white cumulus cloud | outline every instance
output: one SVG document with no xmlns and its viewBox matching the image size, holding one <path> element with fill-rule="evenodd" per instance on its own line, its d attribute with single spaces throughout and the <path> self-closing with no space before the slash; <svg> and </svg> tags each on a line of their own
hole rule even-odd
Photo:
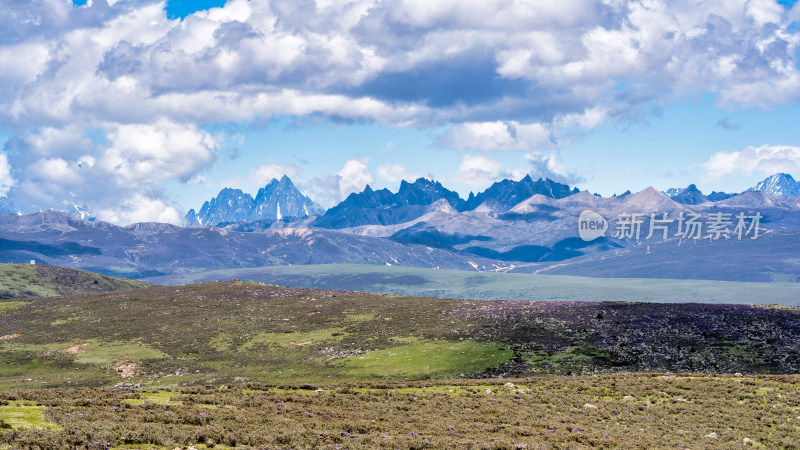
<svg viewBox="0 0 800 450">
<path fill-rule="evenodd" d="M 579 112 L 555 116 L 551 122 L 545 123 L 521 123 L 517 121 L 468 122 L 452 126 L 445 136 L 445 142 L 450 146 L 459 150 L 497 151 L 544 150 L 562 147 L 570 143 L 576 135 L 600 125 L 606 119 L 606 111 L 599 107 L 592 107 Z"/>
<path fill-rule="evenodd" d="M 516 168 L 512 169 L 505 168 L 501 161 L 482 155 L 464 155 L 460 164 L 457 170 L 453 175 L 453 179 L 462 183 L 479 187 L 485 187 L 496 181 L 507 178 L 518 179 L 524 177 L 527 172 L 523 169 Z"/>
<path fill-rule="evenodd" d="M 145 222 L 152 222 L 169 223 L 177 225 L 182 225 L 183 221 L 183 217 L 175 207 L 167 205 L 162 200 L 155 198 L 151 198 L 140 194 L 136 194 L 131 197 L 123 200 L 114 208 L 101 209 L 97 214 L 97 218 L 106 222 L 127 224 Z"/>
<path fill-rule="evenodd" d="M 98 164 L 103 171 L 114 176 L 119 184 L 129 185 L 161 183 L 170 179 L 179 179 L 187 182 L 200 169 L 209 165 L 215 161 L 218 143 L 213 136 L 193 125 L 182 125 L 166 120 L 160 120 L 153 124 L 120 125 L 113 128 L 107 136 L 111 146 L 104 150 Z"/>
<path fill-rule="evenodd" d="M 540 178 L 545 179 L 549 179 L 572 186 L 585 180 L 584 176 L 578 172 L 570 171 L 562 161 L 560 161 L 557 154 L 552 152 L 548 153 L 535 152 L 531 152 L 524 157 L 531 163 L 530 174 L 534 179 Z"/>
<path fill-rule="evenodd" d="M 380 165 L 377 170 L 379 176 L 384 179 L 390 182 L 398 182 L 403 180 L 412 182 L 421 177 L 425 177 L 424 174 L 408 171 L 404 165 L 396 163 L 392 164 Z"/>
<path fill-rule="evenodd" d="M 357 159 L 351 159 L 346 162 L 340 171 L 336 174 L 339 178 L 339 191 L 342 197 L 345 197 L 351 193 L 355 192 L 359 192 L 364 189 L 367 185 L 373 183 L 374 177 L 370 171 L 366 161 Z"/>
<path fill-rule="evenodd" d="M 708 175 L 712 178 L 717 179 L 727 175 L 749 174 L 755 171 L 769 175 L 780 172 L 796 173 L 800 172 L 800 147 L 792 146 L 763 145 L 759 147 L 750 146 L 741 151 L 725 152 L 718 152 L 712 155 L 703 165 Z"/>
<path fill-rule="evenodd" d="M 369 184 L 374 183 L 374 176 L 370 170 L 367 160 L 357 159 L 350 159 L 345 162 L 341 169 L 334 174 L 328 176 L 318 177 L 299 185 L 299 188 L 311 198 L 323 207 L 328 208 L 333 206 L 344 199 L 352 193 L 360 192 Z"/>
<path fill-rule="evenodd" d="M 12 150 L 12 162 L 19 162 L 19 182 L 12 188 L 16 203 L 30 206 L 31 210 L 48 209 L 63 209 L 63 205 L 75 202 L 86 205 L 99 218 L 121 224 L 162 218 L 172 223 L 181 223 L 174 207 L 163 202 L 161 186 L 169 180 L 189 181 L 200 171 L 214 162 L 219 144 L 216 138 L 193 124 L 182 125 L 162 119 L 150 124 L 105 124 L 105 145 L 95 145 L 87 136 L 71 126 L 60 129 L 48 127 L 28 132 L 8 145 Z"/>
</svg>

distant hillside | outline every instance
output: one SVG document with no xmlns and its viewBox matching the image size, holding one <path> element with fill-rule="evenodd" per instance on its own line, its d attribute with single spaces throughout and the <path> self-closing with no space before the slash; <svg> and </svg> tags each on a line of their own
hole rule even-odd
<svg viewBox="0 0 800 450">
<path fill-rule="evenodd" d="M 114 278 L 93 273 L 69 268 L 48 265 L 0 264 L 0 299 L 39 297 L 46 297 L 94 292 L 102 292 L 143 288 L 151 285 L 144 282 Z"/>
<path fill-rule="evenodd" d="M 181 272 L 291 264 L 353 263 L 447 268 L 473 270 L 477 267 L 509 266 L 503 263 L 471 255 L 461 255 L 451 250 L 431 248 L 423 245 L 405 245 L 385 238 L 353 235 L 329 230 L 301 228 L 285 228 L 256 233 L 235 232 L 213 227 L 181 227 L 167 224 L 143 223 L 122 227 L 103 222 L 82 221 L 57 212 L 45 212 L 22 216 L 0 215 L 0 262 L 23 263 L 32 259 L 50 264 L 72 267 L 123 278 L 142 278 Z"/>
</svg>

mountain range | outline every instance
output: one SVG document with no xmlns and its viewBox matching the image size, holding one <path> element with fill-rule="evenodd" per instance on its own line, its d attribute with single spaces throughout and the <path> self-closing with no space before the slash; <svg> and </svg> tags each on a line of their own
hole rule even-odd
<svg viewBox="0 0 800 450">
<path fill-rule="evenodd" d="M 413 220 L 429 212 L 429 206 L 446 201 L 447 207 L 459 212 L 471 211 L 481 207 L 494 212 L 503 213 L 521 201 L 537 194 L 552 198 L 562 198 L 577 192 L 577 188 L 571 191 L 568 185 L 558 183 L 550 179 L 533 181 L 529 174 L 519 181 L 505 180 L 495 183 L 484 191 L 476 195 L 471 194 L 465 201 L 455 192 L 447 189 L 438 182 L 420 178 L 411 184 L 403 180 L 397 193 L 393 195 L 387 188 L 376 191 L 367 186 L 363 192 L 350 194 L 343 202 L 328 210 L 322 217 L 311 223 L 317 227 L 338 229 L 370 225 L 393 225 Z"/>
<path fill-rule="evenodd" d="M 765 190 L 751 190 L 714 201 L 692 185 L 669 196 L 652 188 L 607 198 L 549 180 L 504 180 L 465 200 L 436 182 L 424 179 L 402 183 L 398 192 L 365 188 L 324 213 L 299 192 L 287 176 L 262 188 L 255 198 L 239 190 L 225 189 L 189 217 L 197 223 L 214 224 L 184 227 L 164 224 L 144 223 L 121 227 L 99 221 L 85 221 L 56 211 L 24 215 L 0 214 L 0 262 L 38 261 L 134 278 L 220 269 L 234 270 L 264 266 L 341 263 L 391 265 L 485 271 L 526 272 L 591 276 L 699 278 L 738 281 L 800 281 L 800 266 L 795 262 L 800 251 L 800 196 L 776 196 L 765 191 L 780 185 L 780 192 L 787 195 L 786 177 L 778 177 L 781 183 L 764 183 Z M 734 239 L 729 232 L 717 242 L 680 238 L 676 216 L 723 214 L 733 219 L 739 214 L 752 215 L 757 211 L 761 216 L 759 241 Z M 578 236 L 578 217 L 588 209 L 607 219 L 607 234 L 586 242 Z M 642 213 L 642 235 L 636 239 L 618 235 L 622 215 Z M 673 220 L 654 236 L 647 237 L 651 213 L 668 215 Z"/>
<path fill-rule="evenodd" d="M 753 187 L 744 192 L 755 191 L 763 192 L 778 197 L 791 197 L 800 196 L 800 182 L 795 181 L 791 175 L 784 173 L 776 173 L 759 182 Z M 737 195 L 723 192 L 713 192 L 707 196 L 703 195 L 700 191 L 694 184 L 690 184 L 687 188 L 673 188 L 667 189 L 664 193 L 673 200 L 679 203 L 693 205 L 701 204 L 708 201 L 712 202 L 716 202 L 730 198 Z"/>
<path fill-rule="evenodd" d="M 495 183 L 484 191 L 476 195 L 470 194 L 468 198 L 458 210 L 463 211 L 473 210 L 483 205 L 497 212 L 503 212 L 536 194 L 551 198 L 560 199 L 580 191 L 576 188 L 572 189 L 567 185 L 558 183 L 548 179 L 544 180 L 540 178 L 534 182 L 529 174 L 517 182 L 507 179 Z"/>
<path fill-rule="evenodd" d="M 517 212 L 510 211 L 517 205 L 535 195 L 556 199 L 562 199 L 578 193 L 579 189 L 547 179 L 534 180 L 528 175 L 518 181 L 508 179 L 497 182 L 478 194 L 471 193 L 466 200 L 436 181 L 420 178 L 412 183 L 403 180 L 396 194 L 387 189 L 374 190 L 368 184 L 361 193 L 352 193 L 340 203 L 325 211 L 301 193 L 286 175 L 279 181 L 274 179 L 266 187 L 261 189 L 255 199 L 238 189 L 225 188 L 214 198 L 204 203 L 198 214 L 192 208 L 186 216 L 187 226 L 210 225 L 231 226 L 240 231 L 254 231 L 276 227 L 274 222 L 311 217 L 311 221 L 303 224 L 315 227 L 341 230 L 372 225 L 389 226 L 412 221 L 428 213 L 432 205 L 442 202 L 437 208 L 450 208 L 461 213 L 479 210 L 502 215 L 506 218 L 517 217 Z M 684 205 L 698 205 L 723 201 L 737 195 L 723 192 L 713 192 L 706 196 L 692 183 L 687 188 L 671 188 L 663 193 L 675 202 Z M 800 184 L 787 174 L 779 173 L 765 179 L 749 190 L 762 192 L 779 197 L 800 196 Z M 629 190 L 620 197 L 631 194 Z"/>
<path fill-rule="evenodd" d="M 398 191 L 395 195 L 387 189 L 373 190 L 369 185 L 360 193 L 352 193 L 343 201 L 327 211 L 311 224 L 316 227 L 338 229 L 363 225 L 390 225 L 405 222 L 418 217 L 425 213 L 428 206 L 439 200 L 443 200 L 453 207 L 459 207 L 463 202 L 458 194 L 445 188 L 438 182 L 431 181 L 420 177 L 413 184 L 403 180 Z"/>
<path fill-rule="evenodd" d="M 204 203 L 197 213 L 193 208 L 185 215 L 185 223 L 190 226 L 205 225 L 216 225 L 222 223 L 253 222 L 266 220 L 273 221 L 302 218 L 322 213 L 322 208 L 299 191 L 288 176 L 285 175 L 279 180 L 273 178 L 269 184 L 259 190 L 255 198 L 239 189 L 225 188 L 214 198 Z"/>
</svg>

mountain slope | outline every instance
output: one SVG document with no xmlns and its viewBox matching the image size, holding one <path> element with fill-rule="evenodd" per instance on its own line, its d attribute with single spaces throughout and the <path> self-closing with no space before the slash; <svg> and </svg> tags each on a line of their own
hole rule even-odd
<svg viewBox="0 0 800 450">
<path fill-rule="evenodd" d="M 102 292 L 142 288 L 152 286 L 147 283 L 138 281 L 119 279 L 88 272 L 63 267 L 37 264 L 38 265 L 14 264 L 0 264 L 0 299 L 59 296 L 93 292 Z"/>
<path fill-rule="evenodd" d="M 583 191 L 558 199 L 537 193 L 503 213 L 496 213 L 488 206 L 460 212 L 455 210 L 444 199 L 428 206 L 423 215 L 405 222 L 388 225 L 365 225 L 343 228 L 342 231 L 359 235 L 389 237 L 397 242 L 422 244 L 507 262 L 515 261 L 516 270 L 525 270 L 526 264 L 550 261 L 562 261 L 588 254 L 606 255 L 608 250 L 654 244 L 665 238 L 655 229 L 653 235 L 649 235 L 650 215 L 655 213 L 660 220 L 665 213 L 670 220 L 666 237 L 673 240 L 678 233 L 677 220 L 680 214 L 700 214 L 706 224 L 712 212 L 723 212 L 732 218 L 742 211 L 750 216 L 757 208 L 763 215 L 759 229 L 786 232 L 800 231 L 800 201 L 798 197 L 780 198 L 760 192 L 748 192 L 713 203 L 706 200 L 695 186 L 684 190 L 680 199 L 688 204 L 679 203 L 650 187 L 640 192 L 605 198 Z M 593 210 L 609 221 L 605 237 L 587 243 L 578 238 L 577 220 L 583 210 Z M 616 237 L 620 229 L 619 217 L 625 213 L 638 215 L 642 222 L 636 237 L 628 236 Z M 687 264 L 687 269 L 679 277 L 692 277 L 691 264 Z M 737 276 L 747 277 L 739 270 L 733 272 Z M 769 279 L 768 275 L 761 275 L 759 279 Z M 629 271 L 636 268 L 625 265 Z"/>
<path fill-rule="evenodd" d="M 700 204 L 706 201 L 715 202 L 727 199 L 736 195 L 723 192 L 711 191 L 713 192 L 705 197 L 693 183 L 687 188 L 671 188 L 663 192 L 674 201 L 684 204 Z M 686 191 L 692 187 L 691 195 L 684 195 Z"/>
</svg>

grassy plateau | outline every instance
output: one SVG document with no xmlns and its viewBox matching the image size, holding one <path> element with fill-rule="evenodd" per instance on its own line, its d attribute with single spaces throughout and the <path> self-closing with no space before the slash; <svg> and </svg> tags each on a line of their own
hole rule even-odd
<svg viewBox="0 0 800 450">
<path fill-rule="evenodd" d="M 0 448 L 520 448 L 800 448 L 800 308 L 791 306 L 604 302 L 492 301 L 414 297 L 335 290 L 315 290 L 233 281 L 174 286 L 137 285 L 134 289 L 0 300 Z"/>
</svg>

